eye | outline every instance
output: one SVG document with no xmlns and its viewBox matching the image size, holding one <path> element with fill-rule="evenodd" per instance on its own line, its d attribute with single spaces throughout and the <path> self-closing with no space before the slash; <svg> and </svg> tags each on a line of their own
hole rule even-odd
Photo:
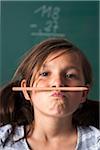
<svg viewBox="0 0 100 150">
<path fill-rule="evenodd" d="M 74 79 L 78 78 L 76 74 L 70 73 L 68 73 L 64 76 L 68 79 L 73 79 L 76 78 Z"/>
<path fill-rule="evenodd" d="M 43 72 L 39 74 L 41 75 L 39 76 L 44 76 L 42 77 L 47 76 L 48 76 L 49 73 L 47 72 Z"/>
</svg>

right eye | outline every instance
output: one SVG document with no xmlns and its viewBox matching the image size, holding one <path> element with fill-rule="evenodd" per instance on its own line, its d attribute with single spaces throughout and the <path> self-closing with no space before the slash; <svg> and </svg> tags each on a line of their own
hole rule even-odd
<svg viewBox="0 0 100 150">
<path fill-rule="evenodd" d="M 49 73 L 47 72 L 43 72 L 39 74 L 41 75 L 39 76 L 44 76 L 42 77 L 47 76 L 48 76 Z"/>
</svg>

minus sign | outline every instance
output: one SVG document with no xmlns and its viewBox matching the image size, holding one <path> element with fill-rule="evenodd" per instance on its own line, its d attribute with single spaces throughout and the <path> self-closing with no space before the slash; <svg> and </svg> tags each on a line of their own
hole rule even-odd
<svg viewBox="0 0 100 150">
<path fill-rule="evenodd" d="M 37 26 L 37 24 L 30 24 L 30 28 L 36 28 Z"/>
</svg>

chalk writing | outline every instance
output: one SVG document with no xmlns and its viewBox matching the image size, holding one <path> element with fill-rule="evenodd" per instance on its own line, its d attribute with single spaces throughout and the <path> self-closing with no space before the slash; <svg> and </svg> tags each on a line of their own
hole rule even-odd
<svg viewBox="0 0 100 150">
<path fill-rule="evenodd" d="M 33 30 L 31 33 L 32 36 L 66 36 L 62 33 L 59 33 L 59 27 L 60 29 L 59 24 L 60 16 L 61 8 L 56 6 L 55 7 L 53 6 L 42 5 L 42 6 L 33 11 L 34 18 L 37 18 L 38 20 L 35 19 L 35 23 L 31 24 L 30 23 L 30 28 L 34 29 Z"/>
</svg>

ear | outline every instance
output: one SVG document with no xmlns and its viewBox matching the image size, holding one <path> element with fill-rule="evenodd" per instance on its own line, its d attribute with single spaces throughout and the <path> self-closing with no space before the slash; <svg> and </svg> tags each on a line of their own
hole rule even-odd
<svg viewBox="0 0 100 150">
<path fill-rule="evenodd" d="M 30 100 L 29 94 L 28 93 L 26 89 L 23 89 L 22 91 L 24 96 L 26 100 Z M 27 88 L 26 87 L 26 80 L 24 78 L 21 82 L 21 87 Z"/>
<path fill-rule="evenodd" d="M 90 90 L 90 85 L 87 85 L 85 86 L 89 89 L 87 91 L 83 91 L 82 96 L 81 104 L 82 102 L 83 104 L 86 100 L 88 94 Z"/>
</svg>

